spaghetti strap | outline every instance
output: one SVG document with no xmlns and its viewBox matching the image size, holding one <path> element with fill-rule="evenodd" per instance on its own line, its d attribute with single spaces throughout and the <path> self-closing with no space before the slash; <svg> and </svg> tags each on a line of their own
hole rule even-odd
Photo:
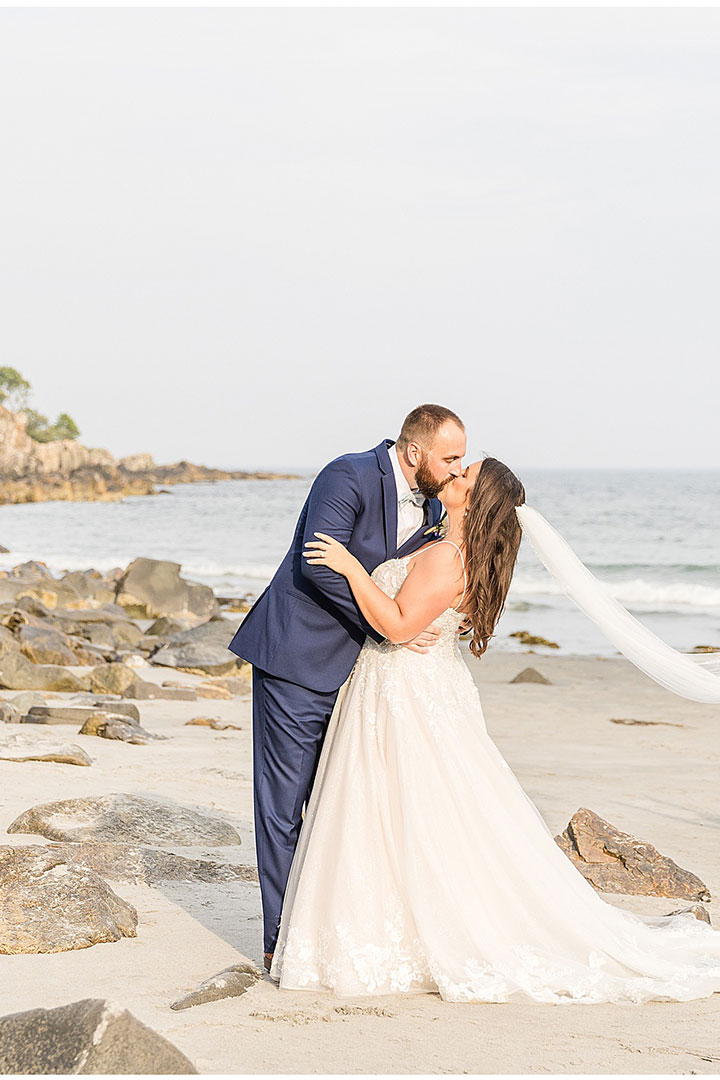
<svg viewBox="0 0 720 1080">
<path fill-rule="evenodd" d="M 460 604 L 461 604 L 467 590 L 467 577 L 464 558 L 460 547 L 453 541 L 446 539 L 440 540 L 435 543 L 448 543 L 454 546 L 460 556 L 463 569 L 464 587 L 461 597 L 457 605 L 452 609 L 456 611 Z M 416 552 L 415 555 L 416 555 L 422 552 Z M 427 550 L 428 548 L 423 549 Z"/>
</svg>

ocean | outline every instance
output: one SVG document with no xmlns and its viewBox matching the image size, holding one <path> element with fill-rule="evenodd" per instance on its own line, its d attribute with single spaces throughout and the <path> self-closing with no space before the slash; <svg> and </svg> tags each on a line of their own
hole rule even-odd
<svg viewBox="0 0 720 1080">
<path fill-rule="evenodd" d="M 675 648 L 687 650 L 699 644 L 720 646 L 720 471 L 538 470 L 520 470 L 529 503 L 545 515 L 590 569 L 633 614 Z M 291 541 L 294 524 L 313 479 L 310 473 L 299 479 L 267 481 L 244 480 L 172 486 L 153 496 L 135 496 L 111 503 L 50 502 L 0 507 L 0 541 L 11 553 L 0 555 L 0 569 L 31 559 L 43 560 L 54 574 L 69 569 L 125 567 L 137 555 L 181 562 L 183 576 L 212 585 L 219 595 L 257 595 L 268 582 Z M 553 654 L 613 655 L 615 650 L 562 592 L 528 545 L 523 543 L 505 611 L 496 630 L 492 648 L 523 649 L 510 634 L 523 629 L 559 644 Z"/>
</svg>

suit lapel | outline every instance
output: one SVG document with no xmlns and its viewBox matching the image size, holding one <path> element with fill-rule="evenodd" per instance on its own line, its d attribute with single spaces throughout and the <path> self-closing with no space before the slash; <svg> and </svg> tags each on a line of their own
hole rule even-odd
<svg viewBox="0 0 720 1080">
<path fill-rule="evenodd" d="M 384 529 L 386 552 L 386 559 L 392 558 L 397 552 L 397 489 L 394 475 L 388 453 L 389 447 L 393 445 L 393 440 L 384 440 L 374 449 L 382 475 L 381 479 L 383 498 Z"/>
</svg>

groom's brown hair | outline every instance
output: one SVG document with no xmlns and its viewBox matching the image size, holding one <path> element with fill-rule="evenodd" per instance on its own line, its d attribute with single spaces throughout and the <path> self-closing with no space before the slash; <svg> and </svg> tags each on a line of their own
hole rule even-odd
<svg viewBox="0 0 720 1080">
<path fill-rule="evenodd" d="M 412 410 L 407 416 L 404 421 L 396 444 L 399 450 L 405 449 L 410 442 L 415 442 L 422 446 L 427 447 L 431 446 L 438 431 L 447 421 L 452 421 L 464 431 L 465 426 L 461 419 L 450 409 L 436 404 L 423 404 Z"/>
</svg>

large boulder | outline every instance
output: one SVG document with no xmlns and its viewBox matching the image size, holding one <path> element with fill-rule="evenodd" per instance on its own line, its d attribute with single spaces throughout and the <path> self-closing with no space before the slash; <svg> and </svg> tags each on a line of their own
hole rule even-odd
<svg viewBox="0 0 720 1080">
<path fill-rule="evenodd" d="M 661 855 L 653 845 L 623 832 L 590 810 L 581 807 L 572 817 L 563 833 L 555 837 L 556 842 L 586 879 L 599 890 L 623 894 L 674 897 L 699 901 L 710 901 L 710 892 L 700 878 L 679 866 L 671 859 Z"/>
<path fill-rule="evenodd" d="M 130 1013 L 114 1002 L 100 999 L 85 999 L 53 1009 L 39 1008 L 0 1017 L 0 1072 L 4 1074 L 71 1075 L 121 1075 L 197 1074 L 196 1067 L 172 1043 L 139 1021 Z"/>
<path fill-rule="evenodd" d="M 68 642 L 67 636 L 50 626 L 40 627 L 26 624 L 19 626 L 16 633 L 20 646 L 22 654 L 33 663 L 72 666 L 80 663 Z"/>
<path fill-rule="evenodd" d="M 227 648 L 233 633 L 232 625 L 220 617 L 190 629 L 174 634 L 150 658 L 152 664 L 164 666 L 191 673 L 217 675 L 235 674 L 244 663 Z"/>
<path fill-rule="evenodd" d="M 48 664 L 35 664 L 19 653 L 8 653 L 0 658 L 0 686 L 10 689 L 25 690 L 40 690 L 66 692 L 73 692 L 89 689 L 89 679 L 86 675 L 81 677 L 61 666 Z"/>
<path fill-rule="evenodd" d="M 46 847 L 32 845 L 20 847 L 0 846 L 0 954 L 49 953 L 85 948 L 100 942 L 116 941 L 125 936 L 136 937 L 137 914 L 134 908 L 116 895 L 100 876 L 87 868 L 70 863 L 61 854 Z"/>
<path fill-rule="evenodd" d="M 124 694 L 136 679 L 135 671 L 120 661 L 94 667 L 90 674 L 90 688 L 94 693 L 109 694 Z"/>
<path fill-rule="evenodd" d="M 134 617 L 153 618 L 164 615 L 180 615 L 189 613 L 209 618 L 220 609 L 212 589 L 208 586 L 192 583 L 180 577 L 181 564 L 175 562 L 139 557 L 131 562 L 117 585 L 116 602 Z"/>
<path fill-rule="evenodd" d="M 52 840 L 65 841 L 107 841 L 182 846 L 216 846 L 239 845 L 242 839 L 231 825 L 217 817 L 168 801 L 161 801 L 131 794 L 117 794 L 64 800 L 35 806 L 26 811 L 13 821 L 8 828 L 8 833 L 35 833 Z"/>
</svg>

